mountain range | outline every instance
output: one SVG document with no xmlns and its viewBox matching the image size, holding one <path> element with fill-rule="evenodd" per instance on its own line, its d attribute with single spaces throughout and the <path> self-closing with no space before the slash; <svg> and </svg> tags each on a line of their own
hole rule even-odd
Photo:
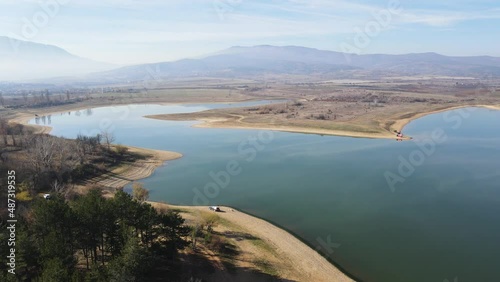
<svg viewBox="0 0 500 282">
<path fill-rule="evenodd" d="M 15 39 L 3 36 L 0 36 L 0 81 L 20 81 L 46 78 L 64 76 L 76 76 L 94 72 L 108 70 L 117 67 L 110 64 L 98 62 L 76 56 L 59 47 Z"/>
<path fill-rule="evenodd" d="M 75 56 L 58 47 L 0 37 L 0 58 L 2 62 L 0 69 L 0 80 L 24 79 L 37 77 L 71 76 L 88 74 L 78 79 L 109 83 L 132 82 L 157 79 L 211 77 L 248 78 L 288 75 L 320 76 L 333 78 L 340 77 L 344 78 L 361 76 L 374 78 L 378 77 L 416 75 L 464 76 L 477 78 L 490 77 L 500 77 L 500 58 L 488 56 L 473 56 L 467 57 L 447 56 L 434 53 L 425 53 L 394 55 L 379 54 L 359 55 L 294 46 L 273 46 L 265 45 L 249 47 L 234 47 L 195 59 L 186 59 L 170 62 L 136 65 L 112 69 L 111 65 L 92 61 Z"/>
</svg>

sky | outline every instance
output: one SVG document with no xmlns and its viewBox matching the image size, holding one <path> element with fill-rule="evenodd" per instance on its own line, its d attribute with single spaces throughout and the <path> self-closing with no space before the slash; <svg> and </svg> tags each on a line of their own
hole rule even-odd
<svg viewBox="0 0 500 282">
<path fill-rule="evenodd" d="M 272 45 L 293 45 L 362 54 L 382 53 L 391 54 L 430 52 L 459 56 L 480 55 L 500 56 L 500 3 L 496 0 L 455 1 L 449 0 L 424 0 L 420 1 L 396 0 L 381 1 L 369 0 L 358 1 L 350 0 L 271 0 L 267 1 L 255 0 L 92 0 L 0 0 L 0 35 L 57 46 L 79 56 L 99 61 L 122 65 L 158 62 L 197 57 L 235 46 Z"/>
</svg>

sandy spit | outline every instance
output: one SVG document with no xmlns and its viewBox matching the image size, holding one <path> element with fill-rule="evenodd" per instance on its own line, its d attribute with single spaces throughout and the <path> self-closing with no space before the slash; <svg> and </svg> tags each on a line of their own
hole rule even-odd
<svg viewBox="0 0 500 282">
<path fill-rule="evenodd" d="M 236 210 L 230 207 L 221 207 L 223 212 L 217 214 L 222 218 L 230 222 L 235 225 L 243 227 L 253 235 L 259 238 L 277 250 L 281 259 L 286 262 L 289 267 L 292 271 L 287 271 L 282 278 L 294 281 L 341 282 L 354 281 L 340 270 L 333 265 L 314 250 L 289 233 L 281 229 L 266 221 Z M 176 206 L 154 202 L 149 202 L 156 207 L 160 207 L 173 208 L 190 211 L 207 211 L 209 207 L 197 206 Z"/>
</svg>

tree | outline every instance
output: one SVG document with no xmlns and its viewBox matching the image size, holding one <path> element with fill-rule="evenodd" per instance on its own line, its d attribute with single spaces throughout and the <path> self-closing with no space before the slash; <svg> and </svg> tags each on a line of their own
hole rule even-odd
<svg viewBox="0 0 500 282">
<path fill-rule="evenodd" d="M 142 202 L 146 201 L 149 197 L 149 192 L 148 190 L 144 188 L 143 184 L 138 182 L 134 182 L 132 186 L 133 192 L 133 198 L 140 202 Z"/>
<path fill-rule="evenodd" d="M 46 178 L 55 177 L 61 184 L 66 181 L 70 174 L 77 166 L 79 162 L 76 155 L 77 151 L 73 142 L 47 135 L 35 135 L 27 141 L 26 152 L 28 157 L 27 166 L 30 171 L 34 187 L 41 188 L 49 188 L 51 180 Z"/>
<path fill-rule="evenodd" d="M 90 267 L 89 260 L 94 264 L 98 264 L 99 262 L 104 265 L 105 259 L 105 233 L 106 225 L 115 223 L 114 218 L 107 206 L 105 200 L 102 196 L 101 191 L 97 187 L 90 190 L 88 193 L 77 200 L 74 206 L 75 213 L 78 219 L 79 229 L 78 227 L 79 247 L 83 252 L 87 265 L 87 269 Z"/>
<path fill-rule="evenodd" d="M 135 200 L 131 195 L 119 190 L 113 199 L 107 199 L 102 196 L 101 191 L 96 187 L 76 200 L 67 202 L 58 193 L 50 200 L 38 198 L 34 200 L 30 210 L 21 214 L 16 227 L 16 275 L 5 276 L 7 266 L 5 262 L 8 255 L 8 248 L 0 248 L 0 281 L 84 281 L 123 281 L 151 281 L 148 276 L 149 270 L 160 262 L 165 263 L 167 258 L 174 259 L 180 250 L 188 245 L 186 238 L 190 236 L 191 228 L 184 224 L 184 219 L 176 212 L 168 211 L 162 214 L 149 204 Z M 87 263 L 87 271 L 83 272 L 77 270 L 78 259 L 82 257 L 81 252 Z M 6 241 L 8 234 L 6 226 L 0 220 L 0 241 Z"/>
<path fill-rule="evenodd" d="M 158 222 L 154 228 L 154 233 L 156 237 L 152 247 L 154 251 L 158 254 L 164 255 L 171 259 L 175 258 L 178 253 L 178 251 L 183 249 L 190 244 L 184 239 L 190 235 L 191 227 L 184 225 L 185 221 L 177 212 L 170 211 L 165 214 L 158 215 Z"/>
<path fill-rule="evenodd" d="M 93 155 L 97 154 L 100 145 L 102 140 L 102 137 L 99 133 L 95 136 L 91 136 L 91 137 L 79 134 L 76 139 L 76 148 L 77 153 L 80 157 L 80 161 L 82 162 L 86 155 Z"/>
<path fill-rule="evenodd" d="M 42 270 L 42 266 L 40 263 L 40 252 L 36 241 L 40 239 L 35 237 L 35 233 L 29 227 L 27 223 L 23 219 L 18 223 L 20 223 L 20 227 L 17 231 L 16 239 L 17 243 L 17 258 L 16 263 L 17 275 L 20 281 L 28 281 L 33 278 L 38 276 Z"/>
<path fill-rule="evenodd" d="M 21 281 L 33 281 L 36 277 L 43 278 L 42 281 L 68 281 L 67 278 L 74 272 L 76 263 L 74 255 L 76 250 L 75 243 L 74 229 L 75 218 L 68 204 L 60 196 L 55 196 L 49 201 L 38 198 L 33 204 L 31 212 L 27 218 L 22 217 L 18 222 L 16 247 L 18 251 L 17 258 L 18 279 Z M 59 280 L 58 277 L 64 277 Z"/>
<path fill-rule="evenodd" d="M 103 130 L 100 135 L 107 146 L 108 151 L 110 150 L 111 144 L 115 141 L 115 137 L 113 133 L 107 130 Z"/>
<path fill-rule="evenodd" d="M 109 281 L 118 282 L 123 282 L 144 281 L 144 278 L 151 267 L 151 256 L 147 250 L 147 249 L 140 245 L 137 237 L 130 236 L 126 243 L 120 256 L 110 262 L 108 269 L 109 275 Z"/>
<path fill-rule="evenodd" d="M 41 94 L 42 98 L 45 93 L 45 98 L 47 103 L 51 102 L 50 101 L 50 95 L 51 95 L 48 89 L 45 89 L 44 93 Z"/>
<path fill-rule="evenodd" d="M 3 138 L 3 142 L 6 147 L 8 145 L 8 141 L 7 137 L 8 133 L 8 127 L 9 127 L 8 123 L 6 119 L 0 118 L 0 136 L 1 134 Z"/>
<path fill-rule="evenodd" d="M 11 128 L 10 133 L 11 131 L 11 137 L 13 141 L 13 145 L 15 146 L 20 145 L 21 147 L 23 146 L 24 134 L 25 133 L 24 126 L 21 124 L 17 123 L 11 126 Z M 17 138 L 20 142 L 20 144 L 18 144 L 16 140 L 16 136 L 19 138 Z"/>
<path fill-rule="evenodd" d="M 33 183 L 33 187 L 38 187 L 43 174 L 51 167 L 57 149 L 55 145 L 55 138 L 45 135 L 36 135 L 28 142 L 26 152 L 28 157 L 27 160 L 28 169 L 30 170 Z"/>
<path fill-rule="evenodd" d="M 41 281 L 70 281 L 71 277 L 70 271 L 65 266 L 61 259 L 57 258 L 53 258 L 55 259 L 49 259 L 49 260 L 45 262 L 43 270 L 41 277 Z"/>
</svg>

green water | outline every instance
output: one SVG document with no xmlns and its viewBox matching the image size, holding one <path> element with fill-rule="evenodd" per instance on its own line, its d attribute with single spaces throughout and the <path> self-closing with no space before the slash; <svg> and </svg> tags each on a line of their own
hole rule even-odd
<svg viewBox="0 0 500 282">
<path fill-rule="evenodd" d="M 461 110 L 427 116 L 409 124 L 403 132 L 415 137 L 412 142 L 404 142 L 247 130 L 190 128 L 194 122 L 175 122 L 152 120 L 141 117 L 146 114 L 199 111 L 228 105 L 148 106 L 110 107 L 50 117 L 50 122 L 54 129 L 53 134 L 74 138 L 78 133 L 94 134 L 105 128 L 113 130 L 119 143 L 136 146 L 176 151 L 185 154 L 182 159 L 170 162 L 156 171 L 153 176 L 142 181 L 151 192 L 151 199 L 180 205 L 207 204 L 229 205 L 271 221 L 291 231 L 360 281 L 389 282 L 432 282 L 453 281 L 456 276 L 460 282 L 473 281 L 500 281 L 500 121 L 500 112 L 485 109 Z M 414 169 L 405 167 L 403 173 L 398 172 L 398 167 L 407 160 Z M 391 175 L 399 181 L 390 186 L 385 175 Z M 431 139 L 432 133 L 437 130 L 447 137 Z M 210 176 L 211 172 L 219 176 L 219 184 Z"/>
</svg>

